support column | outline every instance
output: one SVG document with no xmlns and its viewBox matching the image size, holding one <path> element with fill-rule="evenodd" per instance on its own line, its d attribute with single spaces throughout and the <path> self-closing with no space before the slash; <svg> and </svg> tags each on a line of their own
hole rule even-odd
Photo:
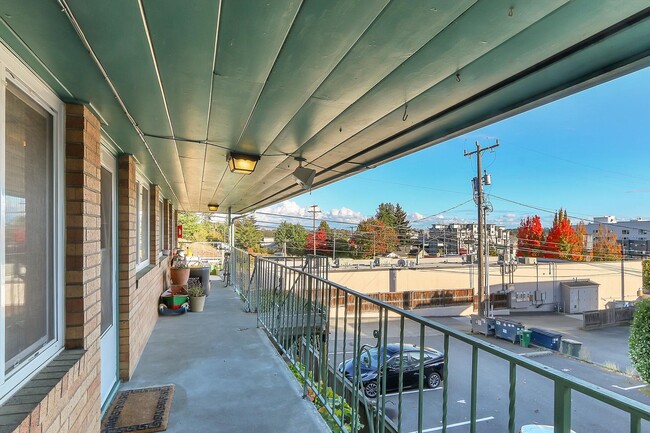
<svg viewBox="0 0 650 433">
<path fill-rule="evenodd" d="M 136 179 L 136 162 L 132 155 L 124 154 L 118 157 L 118 175 L 119 183 L 118 194 L 119 212 L 118 216 L 119 232 L 119 311 L 120 315 L 119 346 L 120 376 L 122 380 L 128 380 L 130 376 L 130 344 L 129 340 L 130 326 L 130 315 L 131 293 L 135 292 L 136 280 L 136 262 L 137 250 L 136 227 L 136 202 L 137 198 Z"/>
<path fill-rule="evenodd" d="M 66 347 L 70 349 L 88 349 L 99 344 L 101 315 L 100 294 L 101 247 L 100 242 L 101 165 L 100 123 L 85 106 L 68 104 L 66 108 L 66 337 Z"/>
</svg>

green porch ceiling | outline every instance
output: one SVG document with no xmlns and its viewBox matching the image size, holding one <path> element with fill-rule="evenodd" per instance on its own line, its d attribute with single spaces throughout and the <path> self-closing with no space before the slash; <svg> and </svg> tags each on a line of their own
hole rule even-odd
<svg viewBox="0 0 650 433">
<path fill-rule="evenodd" d="M 376 0 L 360 2 L 345 0 L 237 0 L 180 2 L 172 0 L 135 0 L 123 3 L 94 0 L 6 0 L 0 3 L 0 41 L 11 49 L 66 101 L 90 104 L 102 121 L 105 138 L 124 152 L 134 154 L 141 169 L 180 209 L 206 211 L 208 203 L 218 203 L 222 211 L 245 212 L 303 193 L 291 178 L 296 156 L 307 158 L 307 166 L 317 170 L 316 188 L 479 127 L 648 65 L 650 50 L 650 5 L 647 1 L 587 0 L 458 0 Z M 229 150 L 263 155 L 255 172 L 248 176 L 230 173 L 225 162 Z M 408 103 L 408 119 L 401 119 Z"/>
</svg>

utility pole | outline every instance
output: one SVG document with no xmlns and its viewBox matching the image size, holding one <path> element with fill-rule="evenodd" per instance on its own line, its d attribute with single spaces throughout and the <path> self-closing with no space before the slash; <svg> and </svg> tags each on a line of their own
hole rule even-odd
<svg viewBox="0 0 650 433">
<path fill-rule="evenodd" d="M 313 255 L 316 255 L 316 226 L 315 228 L 316 213 L 321 213 L 320 209 L 318 209 L 318 205 L 314 204 L 314 205 L 309 206 L 309 210 L 306 212 L 312 213 L 313 215 L 313 230 L 312 234 L 313 240 Z"/>
<path fill-rule="evenodd" d="M 477 150 L 470 152 L 464 151 L 464 156 L 477 155 L 477 175 L 473 180 L 474 199 L 477 205 L 478 227 L 478 285 L 477 290 L 478 312 L 479 317 L 484 317 L 484 308 L 483 301 L 485 286 L 483 265 L 484 255 L 484 243 L 483 238 L 484 234 L 483 213 L 484 208 L 483 183 L 489 184 L 489 177 L 486 173 L 482 178 L 481 174 L 482 168 L 482 152 L 493 149 L 499 146 L 498 139 L 494 145 L 482 149 L 478 141 L 475 144 Z"/>
<path fill-rule="evenodd" d="M 333 239 L 333 260 L 336 260 L 336 234 L 335 229 L 332 229 Z"/>
</svg>

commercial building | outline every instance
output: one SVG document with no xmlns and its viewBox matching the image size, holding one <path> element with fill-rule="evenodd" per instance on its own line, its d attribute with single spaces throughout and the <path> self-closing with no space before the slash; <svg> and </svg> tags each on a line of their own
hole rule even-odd
<svg viewBox="0 0 650 433">
<path fill-rule="evenodd" d="M 606 216 L 602 217 L 597 217 L 593 219 L 593 223 L 586 224 L 587 233 L 594 237 L 597 237 L 599 228 L 602 227 L 614 233 L 622 247 L 625 256 L 638 257 L 645 257 L 650 255 L 650 220 L 647 220 L 639 218 L 634 220 L 618 221 L 615 216 Z"/>
<path fill-rule="evenodd" d="M 475 254 L 477 250 L 478 234 L 479 228 L 477 223 L 465 224 L 453 223 L 448 225 L 440 224 L 435 224 L 430 228 L 429 233 L 430 242 L 428 250 L 430 254 L 452 255 L 467 254 Z M 509 232 L 503 227 L 492 224 L 487 224 L 486 233 L 489 240 L 490 249 L 494 248 L 500 250 L 510 245 L 509 240 Z"/>
</svg>

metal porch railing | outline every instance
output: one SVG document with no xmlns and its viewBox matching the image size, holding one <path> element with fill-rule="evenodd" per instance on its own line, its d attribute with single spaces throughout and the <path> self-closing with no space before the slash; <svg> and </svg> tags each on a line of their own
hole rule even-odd
<svg viewBox="0 0 650 433">
<path fill-rule="evenodd" d="M 419 432 L 442 431 L 464 425 L 471 433 L 505 431 L 516 433 L 521 425 L 541 421 L 555 426 L 555 432 L 568 433 L 572 427 L 578 432 L 607 431 L 641 433 L 642 423 L 647 430 L 650 417 L 650 406 L 641 403 L 443 325 L 392 306 L 302 270 L 266 258 L 255 257 L 247 289 L 256 293 L 246 299 L 255 301 L 259 324 L 303 379 L 305 396 L 312 396 L 342 431 L 355 432 L 363 430 L 370 432 Z M 381 366 L 379 389 L 376 399 L 367 398 L 362 389 L 362 379 L 358 366 L 350 378 L 336 367 L 358 357 L 371 347 L 377 347 L 380 359 L 385 359 L 389 342 L 399 346 L 399 381 L 396 392 L 388 393 L 386 361 Z M 444 352 L 443 382 L 439 392 L 428 393 L 425 387 L 423 362 L 419 364 L 418 382 L 413 390 L 406 390 L 403 352 L 413 343 L 418 345 L 421 360 L 426 346 L 432 346 Z M 572 414 L 603 413 L 612 425 L 594 429 L 582 415 L 572 424 Z M 539 419 L 531 420 L 526 404 L 532 400 L 538 404 Z M 251 268 L 250 258 L 234 253 L 234 261 L 241 261 L 242 272 Z M 457 422 L 460 406 L 465 408 L 463 417 L 469 418 L 466 422 Z M 489 417 L 480 412 L 488 405 L 496 407 Z M 470 397 L 462 406 L 455 398 L 462 394 Z M 525 384 L 535 380 L 541 383 L 532 389 Z M 373 304 L 374 311 L 364 311 L 367 303 Z"/>
</svg>

